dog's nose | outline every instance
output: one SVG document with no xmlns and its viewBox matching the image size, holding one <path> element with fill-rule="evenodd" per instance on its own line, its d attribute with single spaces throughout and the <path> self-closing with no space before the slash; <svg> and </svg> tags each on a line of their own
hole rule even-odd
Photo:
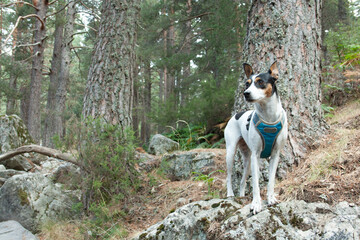
<svg viewBox="0 0 360 240">
<path fill-rule="evenodd" d="M 250 96 L 250 92 L 245 91 L 244 94 L 244 95 L 247 100 Z"/>
</svg>

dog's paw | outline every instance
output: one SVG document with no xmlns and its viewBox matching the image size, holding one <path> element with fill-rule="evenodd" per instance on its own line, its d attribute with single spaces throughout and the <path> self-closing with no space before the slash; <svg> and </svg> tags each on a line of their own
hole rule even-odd
<svg viewBox="0 0 360 240">
<path fill-rule="evenodd" d="M 261 204 L 261 200 L 253 200 L 251 204 L 250 209 L 252 210 L 253 214 L 256 214 L 260 212 L 262 208 Z"/>
<path fill-rule="evenodd" d="M 272 205 L 274 205 L 278 203 L 278 201 L 273 194 L 272 196 L 268 196 L 267 203 L 267 204 L 271 206 Z"/>
<path fill-rule="evenodd" d="M 227 197 L 227 199 L 234 199 L 235 198 L 234 194 L 230 195 L 232 194 L 228 194 Z"/>
</svg>

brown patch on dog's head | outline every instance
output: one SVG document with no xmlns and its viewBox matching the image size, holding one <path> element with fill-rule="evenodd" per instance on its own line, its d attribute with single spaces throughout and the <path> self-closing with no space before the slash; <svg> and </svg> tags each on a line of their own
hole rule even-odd
<svg viewBox="0 0 360 240">
<path fill-rule="evenodd" d="M 268 96 L 268 98 L 272 96 L 273 92 L 273 88 L 271 84 L 267 84 L 267 86 L 265 90 L 265 94 L 267 98 Z"/>
<path fill-rule="evenodd" d="M 278 79 L 279 72 L 277 67 L 277 63 L 275 61 L 271 66 L 269 70 L 270 75 L 276 80 Z"/>
</svg>

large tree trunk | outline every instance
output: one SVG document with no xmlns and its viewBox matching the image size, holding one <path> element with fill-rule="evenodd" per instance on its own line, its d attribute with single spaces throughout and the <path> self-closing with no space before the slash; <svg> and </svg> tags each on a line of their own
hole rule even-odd
<svg viewBox="0 0 360 240">
<path fill-rule="evenodd" d="M 289 122 L 289 137 L 279 165 L 278 176 L 284 177 L 287 169 L 295 162 L 304 157 L 308 150 L 323 133 L 326 125 L 323 119 L 321 107 L 321 93 L 320 89 L 321 79 L 321 26 L 320 22 L 321 0 L 294 0 L 284 1 L 277 0 L 273 1 L 253 1 L 248 14 L 247 33 L 243 48 L 243 61 L 253 65 L 255 72 L 265 72 L 275 60 L 278 62 L 279 74 L 277 85 L 284 109 L 286 110 Z M 243 97 L 245 74 L 242 72 L 235 98 L 234 113 L 249 108 L 249 105 L 244 102 Z M 266 168 L 264 168 L 263 177 L 267 180 Z M 242 175 L 235 172 L 235 178 Z M 234 181 L 239 184 L 240 179 Z"/>
<path fill-rule="evenodd" d="M 34 42 L 38 44 L 36 44 L 33 49 L 34 55 L 32 61 L 31 79 L 30 86 L 30 90 L 28 110 L 28 117 L 27 126 L 30 134 L 37 143 L 40 139 L 41 131 L 40 104 L 41 96 L 42 74 L 42 70 L 44 58 L 45 41 L 46 33 L 45 18 L 48 6 L 48 0 L 40 0 L 38 1 L 34 1 L 34 4 L 38 9 L 36 13 L 39 18 L 36 21 L 35 25 Z"/>
<path fill-rule="evenodd" d="M 104 0 L 102 6 L 102 16 L 98 32 L 98 37 L 89 72 L 85 96 L 84 98 L 83 115 L 85 118 L 89 117 L 96 118 L 101 117 L 110 124 L 118 124 L 122 127 L 131 126 L 132 118 L 132 98 L 133 94 L 134 70 L 136 64 L 135 49 L 137 17 L 139 0 L 125 2 L 119 1 Z"/>
</svg>

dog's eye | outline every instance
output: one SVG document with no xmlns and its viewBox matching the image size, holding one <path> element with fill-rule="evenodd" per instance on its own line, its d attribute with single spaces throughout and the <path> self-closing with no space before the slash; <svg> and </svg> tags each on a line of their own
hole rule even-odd
<svg viewBox="0 0 360 240">
<path fill-rule="evenodd" d="M 250 85 L 250 83 L 248 82 L 247 83 L 246 81 L 245 86 L 247 89 Z"/>
<path fill-rule="evenodd" d="M 259 87 L 264 87 L 265 83 L 263 80 L 260 79 L 256 82 Z"/>
</svg>

